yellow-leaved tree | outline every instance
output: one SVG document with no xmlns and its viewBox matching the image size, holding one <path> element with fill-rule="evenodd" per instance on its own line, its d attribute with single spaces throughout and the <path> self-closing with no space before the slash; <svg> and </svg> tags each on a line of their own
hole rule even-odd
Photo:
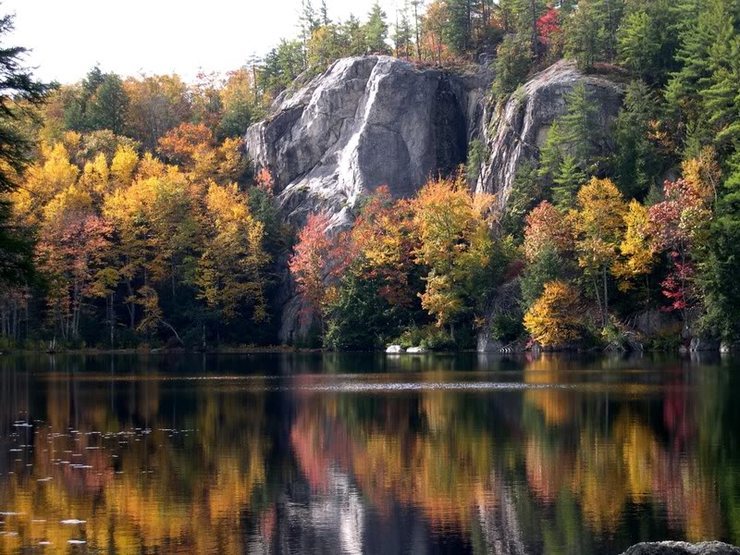
<svg viewBox="0 0 740 555">
<path fill-rule="evenodd" d="M 265 294 L 266 278 L 264 271 L 269 259 L 263 248 L 264 225 L 251 214 L 246 195 L 238 190 L 237 185 L 221 186 L 214 183 L 209 187 L 205 200 L 205 237 L 203 252 L 197 264 L 195 283 L 199 289 L 198 295 L 219 318 L 228 321 L 237 315 L 241 307 L 252 307 L 252 319 L 256 322 L 265 321 L 267 314 Z"/>
<path fill-rule="evenodd" d="M 614 275 L 619 278 L 619 288 L 623 291 L 627 291 L 632 288 L 634 280 L 642 276 L 646 277 L 650 274 L 656 259 L 658 248 L 653 236 L 648 208 L 633 199 L 630 203 L 627 211 L 624 216 L 625 226 L 625 233 L 619 248 L 621 256 L 613 266 Z M 649 295 L 649 288 L 646 284 L 646 291 Z"/>
<path fill-rule="evenodd" d="M 545 347 L 561 346 L 569 342 L 575 341 L 581 338 L 580 304 L 577 290 L 567 282 L 561 281 L 552 281 L 545 284 L 543 293 L 530 309 L 525 313 L 524 320 L 525 329 L 529 332 L 533 340 Z"/>
<path fill-rule="evenodd" d="M 624 233 L 625 223 L 624 215 L 627 211 L 627 207 L 616 185 L 609 179 L 599 179 L 594 177 L 579 190 L 577 197 L 577 208 L 571 211 L 570 215 L 576 239 L 575 245 L 580 267 L 584 269 L 584 273 L 592 280 L 596 300 L 602 314 L 602 325 L 606 327 L 608 320 L 608 277 L 617 258 Z"/>
<path fill-rule="evenodd" d="M 428 268 L 425 291 L 420 294 L 423 308 L 435 318 L 439 327 L 449 325 L 454 336 L 454 321 L 465 312 L 473 309 L 472 303 L 484 298 L 487 290 L 492 284 L 493 273 L 489 271 L 494 249 L 494 243 L 490 230 L 490 214 L 495 198 L 491 195 L 470 193 L 463 176 L 453 180 L 442 179 L 431 181 L 425 185 L 412 202 L 414 228 L 418 239 L 418 246 L 414 253 L 417 263 Z"/>
</svg>

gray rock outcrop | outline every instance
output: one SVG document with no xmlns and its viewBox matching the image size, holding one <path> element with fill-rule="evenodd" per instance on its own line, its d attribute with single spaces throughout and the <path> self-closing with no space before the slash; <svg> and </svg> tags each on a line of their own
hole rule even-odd
<svg viewBox="0 0 740 555">
<path fill-rule="evenodd" d="M 566 112 L 566 99 L 576 84 L 583 82 L 589 97 L 598 109 L 598 123 L 604 131 L 608 129 L 621 107 L 623 91 L 617 83 L 602 76 L 582 74 L 572 62 L 562 60 L 534 76 L 516 91 L 505 104 L 489 107 L 486 115 L 487 125 L 483 126 L 484 141 L 488 155 L 481 169 L 476 187 L 476 191 L 496 194 L 500 207 L 505 206 L 518 169 L 524 162 L 537 160 L 552 123 Z M 605 144 L 603 150 L 607 150 L 610 146 Z"/>
<path fill-rule="evenodd" d="M 666 541 L 662 542 L 648 542 L 636 544 L 625 551 L 621 555 L 740 555 L 740 548 L 724 543 L 717 541 L 705 542 L 693 544 L 684 542 Z"/>
<path fill-rule="evenodd" d="M 299 90 L 280 96 L 267 119 L 249 128 L 246 137 L 247 151 L 255 166 L 267 168 L 272 174 L 284 214 L 289 221 L 300 225 L 310 212 L 326 212 L 332 216 L 332 225 L 340 227 L 352 220 L 352 211 L 361 197 L 381 185 L 387 185 L 395 197 L 409 197 L 432 176 L 451 171 L 466 159 L 468 140 L 483 110 L 484 95 L 491 80 L 485 73 L 464 76 L 433 69 L 419 69 L 409 62 L 385 56 L 369 56 L 338 60 L 324 73 Z"/>
</svg>

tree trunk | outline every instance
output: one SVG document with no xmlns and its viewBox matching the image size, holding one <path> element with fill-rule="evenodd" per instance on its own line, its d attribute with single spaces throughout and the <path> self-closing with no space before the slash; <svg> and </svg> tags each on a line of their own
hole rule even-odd
<svg viewBox="0 0 740 555">
<path fill-rule="evenodd" d="M 114 293 L 109 294 L 109 325 L 110 343 L 110 347 L 114 349 L 114 334 L 115 320 L 114 297 Z"/>
<path fill-rule="evenodd" d="M 184 343 L 178 333 L 173 326 L 169 324 L 169 323 L 162 319 L 160 319 L 160 322 L 172 332 L 181 346 L 184 346 Z"/>
<path fill-rule="evenodd" d="M 126 303 L 127 310 L 129 314 L 129 326 L 131 330 L 135 329 L 136 308 L 133 301 L 134 295 L 133 286 L 132 288 L 131 280 L 127 280 L 126 282 L 128 293 L 128 299 Z"/>
<path fill-rule="evenodd" d="M 599 308 L 599 312 L 601 312 L 602 314 L 602 322 L 603 320 L 603 315 L 602 308 L 601 299 L 600 295 L 598 282 L 597 278 L 594 274 L 592 277 L 593 285 L 597 302 L 597 304 Z"/>
<path fill-rule="evenodd" d="M 418 5 L 419 3 L 418 0 L 413 2 L 414 11 L 415 27 L 416 45 L 417 55 L 417 59 L 421 61 L 421 52 L 420 35 L 419 28 Z"/>
<path fill-rule="evenodd" d="M 535 58 L 539 57 L 539 47 L 537 39 L 537 19 L 536 0 L 530 0 L 531 31 L 532 51 Z"/>
<path fill-rule="evenodd" d="M 607 274 L 606 265 L 602 269 L 603 288 L 604 296 L 604 301 L 603 324 L 604 328 L 608 323 L 608 289 Z"/>
</svg>

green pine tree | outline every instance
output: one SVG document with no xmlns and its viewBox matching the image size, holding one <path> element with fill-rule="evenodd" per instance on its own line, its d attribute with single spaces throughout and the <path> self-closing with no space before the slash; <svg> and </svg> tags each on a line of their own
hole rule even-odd
<svg viewBox="0 0 740 555">
<path fill-rule="evenodd" d="M 735 31 L 731 15 L 728 9 L 728 18 L 718 26 L 716 40 L 709 49 L 709 66 L 712 74 L 704 81 L 704 88 L 699 92 L 702 102 L 703 111 L 706 115 L 708 123 L 711 129 L 715 144 L 720 151 L 727 151 L 740 143 L 740 36 Z"/>
<path fill-rule="evenodd" d="M 558 120 L 554 120 L 548 132 L 546 140 L 540 152 L 538 173 L 539 177 L 543 179 L 547 182 L 551 182 L 553 178 L 557 173 L 563 160 L 563 138 Z"/>
<path fill-rule="evenodd" d="M 604 138 L 600 131 L 601 127 L 598 122 L 598 110 L 595 104 L 589 97 L 584 82 L 579 82 L 566 97 L 567 111 L 559 120 L 560 131 L 568 152 L 573 156 L 576 164 L 586 172 L 594 175 L 597 161 L 595 157 Z"/>
<path fill-rule="evenodd" d="M 518 86 L 526 80 L 533 63 L 529 40 L 518 35 L 507 35 L 497 49 L 497 55 L 495 63 L 495 78 L 493 86 L 493 92 L 495 97 L 502 99 L 516 90 Z"/>
<path fill-rule="evenodd" d="M 616 120 L 615 129 L 615 166 L 617 181 L 622 192 L 628 198 L 644 198 L 662 170 L 662 164 L 656 148 L 648 137 L 651 123 L 657 116 L 657 97 L 643 81 L 633 81 L 627 88 L 623 105 Z"/>
<path fill-rule="evenodd" d="M 386 15 L 376 0 L 371 9 L 367 22 L 364 26 L 364 30 L 367 52 L 377 54 L 389 54 L 390 50 L 386 42 L 388 35 L 388 26 L 386 22 Z"/>
<path fill-rule="evenodd" d="M 395 46 L 395 53 L 397 57 L 411 57 L 413 50 L 413 33 L 409 16 L 409 11 L 408 1 L 406 1 L 402 10 L 398 11 L 396 17 L 397 21 L 394 32 L 393 39 Z"/>
<path fill-rule="evenodd" d="M 712 137 L 710 121 L 711 114 L 707 114 L 702 99 L 701 90 L 712 86 L 713 73 L 729 63 L 727 56 L 733 51 L 730 42 L 734 33 L 734 10 L 730 9 L 730 0 L 709 0 L 696 4 L 688 2 L 681 5 L 683 17 L 690 18 L 696 12 L 696 16 L 679 24 L 679 29 L 683 28 L 681 45 L 676 57 L 681 65 L 680 70 L 673 74 L 666 88 L 665 96 L 669 107 L 675 118 L 682 118 L 686 121 L 694 123 L 697 127 L 694 131 L 701 143 L 708 143 Z"/>
<path fill-rule="evenodd" d="M 27 165 L 31 156 L 32 144 L 22 131 L 22 121 L 26 118 L 32 117 L 31 109 L 41 104 L 50 87 L 35 80 L 30 70 L 23 65 L 23 58 L 27 52 L 26 48 L 4 45 L 5 39 L 13 30 L 13 17 L 8 14 L 0 18 L 0 230 L 0 286 L 4 283 L 17 283 L 25 280 L 32 271 L 31 250 L 28 241 L 10 222 L 11 206 L 5 195 L 17 189 L 17 177 Z"/>
<path fill-rule="evenodd" d="M 737 151 L 729 164 L 729 174 L 723 186 L 717 208 L 717 212 L 712 222 L 709 246 L 709 253 L 701 267 L 701 281 L 704 294 L 705 314 L 703 324 L 707 333 L 721 336 L 727 339 L 740 339 L 740 279 L 740 252 L 738 248 L 740 241 L 740 151 Z"/>
<path fill-rule="evenodd" d="M 581 186 L 587 181 L 587 175 L 580 170 L 573 156 L 566 155 L 563 160 L 557 173 L 553 180 L 555 184 L 552 195 L 555 206 L 562 210 L 567 210 L 574 207 L 575 203 L 576 195 Z"/>
</svg>

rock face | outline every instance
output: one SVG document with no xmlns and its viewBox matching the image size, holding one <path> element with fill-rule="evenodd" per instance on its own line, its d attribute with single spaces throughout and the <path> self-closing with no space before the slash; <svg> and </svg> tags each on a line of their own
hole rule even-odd
<svg viewBox="0 0 740 555">
<path fill-rule="evenodd" d="M 491 81 L 485 74 L 459 76 L 433 69 L 418 69 L 410 63 L 385 56 L 339 59 L 324 73 L 299 90 L 280 97 L 268 119 L 249 128 L 246 137 L 247 152 L 257 167 L 265 167 L 272 173 L 284 213 L 290 222 L 301 224 L 310 212 L 321 211 L 331 213 L 333 226 L 341 226 L 351 221 L 353 209 L 360 197 L 381 185 L 388 185 L 394 197 L 410 196 L 432 176 L 449 172 L 466 159 L 468 140 L 483 109 L 484 92 Z"/>
<path fill-rule="evenodd" d="M 540 147 L 544 144 L 549 128 L 555 120 L 566 112 L 566 98 L 577 83 L 584 83 L 588 95 L 597 107 L 599 123 L 606 131 L 616 116 L 621 105 L 623 92 L 618 84 L 604 77 L 582 74 L 571 61 L 560 61 L 538 74 L 519 88 L 503 106 L 490 106 L 485 119 L 489 122 L 483 129 L 488 158 L 483 165 L 476 187 L 477 191 L 497 194 L 500 206 L 504 207 L 510 193 L 517 170 L 524 162 L 538 159 Z M 603 150 L 607 150 L 610 146 L 604 143 Z"/>
<path fill-rule="evenodd" d="M 622 555 L 740 555 L 740 548 L 724 543 L 716 541 L 693 544 L 682 542 L 664 541 L 666 542 L 639 543 L 626 550 Z"/>
</svg>

